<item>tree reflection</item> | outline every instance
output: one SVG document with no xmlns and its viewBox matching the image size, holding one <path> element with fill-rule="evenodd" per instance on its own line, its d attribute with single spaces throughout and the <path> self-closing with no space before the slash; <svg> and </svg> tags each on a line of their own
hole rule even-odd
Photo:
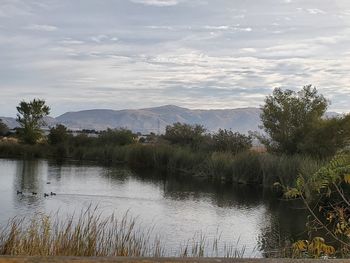
<svg viewBox="0 0 350 263">
<path fill-rule="evenodd" d="M 265 199 L 266 211 L 261 222 L 266 222 L 261 225 L 261 232 L 258 238 L 258 247 L 265 257 L 281 257 L 290 256 L 288 249 L 293 242 L 300 239 L 306 238 L 307 234 L 305 230 L 307 212 L 299 201 L 292 201 L 280 200 L 276 198 L 271 199 Z"/>
<path fill-rule="evenodd" d="M 257 234 L 258 244 L 257 250 L 261 252 L 266 257 L 281 255 L 282 249 L 289 245 L 296 240 L 305 237 L 305 226 L 307 214 L 300 202 L 296 201 L 287 201 L 283 199 L 275 192 L 269 189 L 258 187 L 242 185 L 232 185 L 219 182 L 214 182 L 198 178 L 177 176 L 164 176 L 158 177 L 153 173 L 152 175 L 143 173 L 132 175 L 144 180 L 157 182 L 162 181 L 164 192 L 164 197 L 169 199 L 185 201 L 189 200 L 200 201 L 204 199 L 210 200 L 213 205 L 225 208 L 250 209 L 258 209 L 264 205 L 263 213 L 259 223 L 260 233 Z"/>
<path fill-rule="evenodd" d="M 21 160 L 23 161 L 18 161 L 16 174 L 14 182 L 14 193 L 18 197 L 14 199 L 20 204 L 25 203 L 30 205 L 39 202 L 37 201 L 41 199 L 39 197 L 42 192 L 44 182 L 41 177 L 43 173 L 40 171 L 42 168 L 42 162 L 37 160 Z M 24 194 L 18 194 L 17 191 L 20 191 Z M 37 195 L 32 194 L 37 192 Z"/>
</svg>

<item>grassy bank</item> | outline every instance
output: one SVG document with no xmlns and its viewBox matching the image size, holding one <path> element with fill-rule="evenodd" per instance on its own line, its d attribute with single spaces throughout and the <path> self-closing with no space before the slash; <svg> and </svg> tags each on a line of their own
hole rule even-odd
<svg viewBox="0 0 350 263">
<path fill-rule="evenodd" d="M 71 159 L 85 161 L 92 161 L 104 165 L 111 165 L 126 164 L 132 168 L 137 169 L 146 169 L 155 170 L 173 175 L 200 176 L 212 180 L 233 183 L 263 185 L 270 188 L 276 182 L 291 186 L 293 185 L 298 174 L 310 174 L 314 172 L 321 166 L 323 162 L 307 156 L 295 155 L 294 156 L 282 155 L 277 156 L 269 153 L 260 153 L 248 150 L 237 154 L 233 154 L 228 152 L 215 152 L 199 150 L 195 151 L 188 147 L 165 144 L 148 144 L 146 145 L 138 143 L 121 146 L 119 145 L 92 145 L 86 144 L 66 146 L 60 145 L 56 146 L 45 144 L 39 144 L 31 146 L 17 143 L 0 143 L 0 156 L 8 158 L 40 158 Z"/>
<path fill-rule="evenodd" d="M 99 256 L 158 257 L 172 256 L 179 257 L 225 257 L 232 258 L 243 257 L 244 253 L 244 248 L 237 249 L 237 244 L 222 244 L 219 237 L 215 237 L 211 239 L 202 234 L 195 235 L 192 239 L 184 242 L 177 247 L 167 247 L 160 237 L 153 233 L 153 228 L 145 228 L 134 218 L 126 214 L 122 218 L 118 218 L 113 215 L 103 218 L 93 209 L 89 209 L 83 212 L 77 217 L 72 216 L 60 217 L 57 213 L 56 216 L 36 215 L 31 218 L 13 218 L 6 227 L 0 227 L 0 255 L 27 256 Z"/>
</svg>

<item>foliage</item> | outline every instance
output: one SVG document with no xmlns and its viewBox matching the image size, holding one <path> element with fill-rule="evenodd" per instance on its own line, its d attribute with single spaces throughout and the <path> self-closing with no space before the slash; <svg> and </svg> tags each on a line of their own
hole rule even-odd
<svg viewBox="0 0 350 263">
<path fill-rule="evenodd" d="M 9 130 L 8 126 L 1 120 L 3 119 L 0 119 L 0 136 L 4 136 L 8 134 Z"/>
<path fill-rule="evenodd" d="M 311 131 L 318 125 L 328 106 L 327 100 L 321 95 L 319 95 L 315 87 L 308 85 L 303 87 L 303 89 L 297 92 L 290 90 L 283 90 L 277 87 L 273 92 L 273 94 L 266 97 L 265 104 L 262 108 L 261 118 L 262 122 L 262 127 L 269 137 L 260 137 L 261 142 L 266 145 L 268 149 L 277 152 L 282 152 L 288 154 L 293 154 L 302 152 L 300 148 L 308 134 Z"/>
<path fill-rule="evenodd" d="M 166 131 L 164 137 L 164 139 L 168 141 L 173 144 L 176 144 L 184 146 L 189 146 L 194 149 L 199 149 L 200 145 L 204 140 L 206 131 L 202 125 L 194 125 L 184 124 L 177 122 L 179 123 L 174 123 L 173 125 L 169 125 L 166 127 Z"/>
<path fill-rule="evenodd" d="M 252 137 L 241 134 L 237 132 L 233 132 L 225 129 L 219 129 L 219 131 L 213 135 L 214 147 L 216 151 L 230 152 L 234 154 L 245 151 L 251 148 L 252 146 Z"/>
<path fill-rule="evenodd" d="M 164 241 L 153 233 L 154 228 L 148 228 L 143 226 L 138 220 L 127 213 L 120 218 L 113 214 L 104 218 L 99 212 L 97 208 L 93 209 L 91 207 L 81 211 L 80 215 L 67 215 L 63 216 L 57 212 L 54 217 L 43 214 L 36 214 L 30 218 L 22 218 L 16 217 L 9 221 L 8 226 L 0 226 L 0 255 L 53 257 L 58 256 L 103 257 L 195 257 L 214 257 L 223 256 L 231 258 L 243 257 L 245 250 L 237 248 L 237 243 L 233 244 L 228 244 L 220 242 L 220 237 L 215 237 L 209 238 L 205 235 L 201 233 L 193 235 L 193 238 L 180 244 L 176 252 L 171 248 L 167 247 Z M 224 248 L 219 252 L 218 247 Z"/>
<path fill-rule="evenodd" d="M 33 216 L 30 220 L 14 218 L 9 224 L 7 228 L 2 228 L 0 234 L 0 255 L 52 256 L 154 256 L 161 256 L 163 252 L 161 247 L 157 238 L 151 239 L 151 230 L 144 229 L 144 231 L 137 226 L 135 219 L 126 214 L 120 220 L 113 215 L 103 220 L 95 211 L 90 208 L 86 211 L 82 211 L 79 217 L 71 216 L 66 219 L 54 218 L 40 214 Z"/>
<path fill-rule="evenodd" d="M 300 145 L 300 151 L 310 155 L 317 156 L 322 158 L 335 155 L 337 151 L 341 150 L 345 146 L 349 144 L 350 140 L 350 114 L 344 116 L 326 119 L 324 119 L 318 123 L 318 125 L 309 132 L 306 136 L 304 141 Z"/>
<path fill-rule="evenodd" d="M 349 194 L 350 172 L 350 153 L 346 152 L 342 152 L 335 157 L 326 165 L 321 168 L 315 173 L 308 177 L 300 175 L 296 181 L 296 187 L 292 188 L 285 188 L 285 198 L 302 198 L 306 207 L 312 216 L 313 220 L 308 224 L 311 235 L 312 230 L 322 230 L 336 242 L 340 248 L 339 253 L 344 253 L 349 254 L 350 250 L 350 201 L 348 198 Z"/>
<path fill-rule="evenodd" d="M 70 134 L 65 126 L 61 124 L 59 124 L 55 127 L 50 129 L 50 132 L 48 136 L 48 140 L 49 144 L 55 146 L 54 153 L 55 157 L 58 159 L 66 157 L 68 154 L 68 143 L 70 138 L 72 138 L 72 135 Z"/>
<path fill-rule="evenodd" d="M 113 165 L 128 164 L 131 168 L 140 169 L 151 169 L 173 175 L 184 176 L 200 176 L 215 181 L 224 181 L 228 183 L 235 183 L 259 185 L 263 185 L 267 187 L 272 187 L 274 182 L 279 182 L 284 185 L 291 187 L 295 185 L 295 181 L 299 173 L 305 174 L 312 173 L 319 168 L 322 162 L 317 159 L 300 155 L 291 156 L 287 155 L 276 155 L 268 153 L 259 153 L 252 151 L 246 151 L 236 154 L 228 152 L 213 152 L 202 150 L 194 150 L 189 147 L 165 144 L 147 144 L 135 143 L 128 145 L 121 146 L 117 145 L 101 145 L 97 142 L 98 138 L 90 137 L 83 134 L 74 137 L 70 136 L 66 145 L 62 144 L 52 145 L 53 144 L 44 145 L 38 144 L 33 146 L 11 142 L 4 142 L 0 143 L 0 157 L 51 158 L 63 158 L 68 157 L 75 160 L 85 161 L 94 161 L 100 164 L 107 165 Z"/>
<path fill-rule="evenodd" d="M 328 256 L 326 257 L 333 256 L 335 253 L 335 248 L 332 246 L 326 244 L 324 239 L 321 237 L 314 237 L 310 243 L 308 240 L 300 240 L 296 242 L 292 245 L 293 253 L 293 258 L 298 257 L 296 258 L 305 257 L 310 257 L 319 258 L 322 256 Z"/>
<path fill-rule="evenodd" d="M 98 138 L 94 138 L 87 136 L 89 135 L 83 134 L 79 134 L 75 136 L 70 138 L 70 140 L 69 144 L 71 148 L 88 147 L 94 147 L 96 143 L 97 139 Z"/>
<path fill-rule="evenodd" d="M 17 157 L 29 159 L 38 158 L 46 158 L 50 157 L 51 153 L 51 148 L 50 148 L 46 145 L 39 144 L 33 145 L 21 144 L 11 141 L 7 141 L 5 142 L 1 142 L 0 145 L 0 157 L 2 157 L 9 158 L 7 157 L 15 158 L 19 158 Z"/>
<path fill-rule="evenodd" d="M 51 128 L 48 136 L 48 140 L 51 145 L 53 145 L 66 144 L 71 136 L 70 135 L 68 132 L 67 128 L 63 125 L 61 124 L 59 124 L 55 127 Z"/>
<path fill-rule="evenodd" d="M 120 128 L 122 129 L 107 129 L 106 131 L 102 131 L 98 138 L 98 143 L 102 145 L 122 145 L 120 146 L 131 144 L 135 142 L 136 135 L 132 133 L 132 131 L 131 130 Z"/>
<path fill-rule="evenodd" d="M 50 108 L 46 105 L 44 100 L 36 99 L 29 102 L 21 101 L 17 107 L 18 114 L 17 115 L 17 121 L 20 125 L 19 134 L 21 139 L 24 143 L 31 144 L 35 144 L 42 136 L 42 132 L 41 128 L 45 123 L 43 119 L 46 116 L 50 113 Z"/>
</svg>

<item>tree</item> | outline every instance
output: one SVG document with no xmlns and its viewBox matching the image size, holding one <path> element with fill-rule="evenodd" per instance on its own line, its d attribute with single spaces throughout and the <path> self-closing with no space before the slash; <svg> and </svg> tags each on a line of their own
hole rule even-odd
<svg viewBox="0 0 350 263">
<path fill-rule="evenodd" d="M 205 139 L 205 135 L 206 129 L 201 125 L 194 125 L 184 124 L 177 122 L 172 125 L 168 125 L 166 128 L 166 133 L 165 131 L 164 139 L 168 141 L 173 144 L 178 144 L 184 146 L 189 146 L 192 148 L 197 149 L 204 140 Z"/>
<path fill-rule="evenodd" d="M 3 119 L 0 119 L 0 136 L 4 136 L 8 134 L 9 130 L 8 126 L 1 120 Z"/>
<path fill-rule="evenodd" d="M 71 137 L 72 139 L 72 135 L 68 133 L 67 129 L 64 125 L 60 124 L 59 124 L 55 127 L 51 128 L 48 136 L 48 140 L 49 144 L 55 146 L 53 149 L 54 151 L 55 156 L 58 160 L 67 156 L 68 152 L 68 142 Z"/>
<path fill-rule="evenodd" d="M 55 127 L 51 128 L 48 137 L 49 143 L 52 145 L 66 144 L 67 143 L 70 136 L 67 129 L 64 125 L 60 124 L 59 124 Z"/>
<path fill-rule="evenodd" d="M 289 154 L 301 153 L 301 147 L 310 131 L 317 127 L 326 111 L 328 106 L 328 102 L 322 95 L 318 94 L 316 88 L 309 85 L 303 87 L 303 89 L 297 92 L 290 90 L 283 90 L 277 87 L 273 92 L 273 94 L 266 97 L 265 102 L 261 109 L 262 111 L 261 115 L 262 127 L 269 137 L 262 136 L 258 139 L 270 150 L 277 152 L 281 152 Z"/>
<path fill-rule="evenodd" d="M 111 129 L 109 128 L 108 130 L 102 131 L 98 138 L 98 142 L 101 144 L 106 145 L 122 145 L 120 146 L 131 144 L 135 142 L 136 135 L 130 130 L 122 128 L 118 129 Z"/>
<path fill-rule="evenodd" d="M 213 135 L 214 147 L 215 150 L 220 151 L 230 152 L 236 154 L 243 151 L 250 149 L 252 146 L 252 140 L 251 136 L 247 136 L 243 134 L 236 132 L 235 133 L 231 131 L 224 129 L 225 130 L 220 129 L 217 133 Z"/>
<path fill-rule="evenodd" d="M 300 143 L 300 151 L 311 155 L 323 158 L 324 157 L 334 156 L 338 151 L 349 145 L 350 141 L 350 115 L 346 115 L 344 116 L 331 118 L 329 119 L 324 119 L 313 129 L 309 132 L 305 138 L 304 142 Z"/>
<path fill-rule="evenodd" d="M 17 115 L 17 122 L 20 124 L 19 135 L 22 141 L 29 144 L 35 144 L 42 136 L 42 132 L 41 127 L 46 124 L 43 119 L 45 117 L 50 113 L 50 107 L 46 105 L 44 100 L 35 99 L 29 102 L 21 101 L 17 107 L 18 114 Z"/>
</svg>

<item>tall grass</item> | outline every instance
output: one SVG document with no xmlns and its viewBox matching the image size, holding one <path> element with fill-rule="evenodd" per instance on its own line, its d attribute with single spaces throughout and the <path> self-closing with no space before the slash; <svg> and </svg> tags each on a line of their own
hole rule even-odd
<svg viewBox="0 0 350 263">
<path fill-rule="evenodd" d="M 217 180 L 246 184 L 263 185 L 267 187 L 272 187 L 275 182 L 279 182 L 284 185 L 289 186 L 293 186 L 298 175 L 302 174 L 306 176 L 312 174 L 319 169 L 324 161 L 307 156 L 297 155 L 292 156 L 284 155 L 280 155 L 280 156 L 267 153 L 260 153 L 248 151 L 234 155 L 227 153 L 221 153 L 215 152 L 209 157 L 204 167 L 204 173 L 210 177 Z"/>
<path fill-rule="evenodd" d="M 36 215 L 29 220 L 16 218 L 12 219 L 7 227 L 1 230 L 0 237 L 0 255 L 6 255 L 47 256 L 161 256 L 163 252 L 162 253 L 158 239 L 151 239 L 150 231 L 143 231 L 136 226 L 136 220 L 127 215 L 120 220 L 113 216 L 103 219 L 98 215 L 88 211 L 81 214 L 78 218 L 73 217 L 68 217 L 64 220 L 43 215 Z"/>
<path fill-rule="evenodd" d="M 220 256 L 225 257 L 243 257 L 246 248 L 237 249 L 238 243 L 232 245 L 226 244 L 222 244 L 223 249 L 219 252 L 220 238 L 209 239 L 203 234 L 195 235 L 193 238 L 182 245 L 175 251 L 166 247 L 162 240 L 153 233 L 153 228 L 142 228 L 135 218 L 126 213 L 120 220 L 113 215 L 109 217 L 102 219 L 101 215 L 97 214 L 96 209 L 89 208 L 81 213 L 78 217 L 73 216 L 69 216 L 62 218 L 58 216 L 49 216 L 42 214 L 37 214 L 28 219 L 24 218 L 15 218 L 11 219 L 6 227 L 0 228 L 0 255 L 27 256 L 115 256 L 142 257 L 163 257 L 167 256 L 188 257 Z"/>
<path fill-rule="evenodd" d="M 0 142 L 0 157 L 22 158 L 41 158 L 50 156 L 52 150 L 50 146 L 46 145 L 39 144 L 35 145 L 27 145 L 10 142 Z"/>
<path fill-rule="evenodd" d="M 260 185 L 271 187 L 276 181 L 286 186 L 293 186 L 296 178 L 300 173 L 306 176 L 313 173 L 321 166 L 323 162 L 309 156 L 295 155 L 291 156 L 287 155 L 275 155 L 267 153 L 260 153 L 253 151 L 247 151 L 236 154 L 228 152 L 213 152 L 200 150 L 196 151 L 190 148 L 166 144 L 152 144 L 146 145 L 140 144 L 122 145 L 93 145 L 91 146 L 83 144 L 72 146 L 28 145 L 12 143 L 0 143 L 0 157 L 46 158 L 67 158 L 84 161 L 94 161 L 101 164 L 106 165 L 128 164 L 131 168 L 155 170 L 173 175 L 200 176 L 212 180 L 223 181 L 227 183 L 236 183 Z"/>
<path fill-rule="evenodd" d="M 311 175 L 321 167 L 323 162 L 321 160 L 313 158 L 303 155 L 273 155 L 268 153 L 260 155 L 260 161 L 262 173 L 263 180 L 263 184 L 267 186 L 272 186 L 275 182 L 279 182 L 283 185 L 288 186 L 294 186 L 297 176 L 302 173 L 307 176 Z"/>
</svg>

